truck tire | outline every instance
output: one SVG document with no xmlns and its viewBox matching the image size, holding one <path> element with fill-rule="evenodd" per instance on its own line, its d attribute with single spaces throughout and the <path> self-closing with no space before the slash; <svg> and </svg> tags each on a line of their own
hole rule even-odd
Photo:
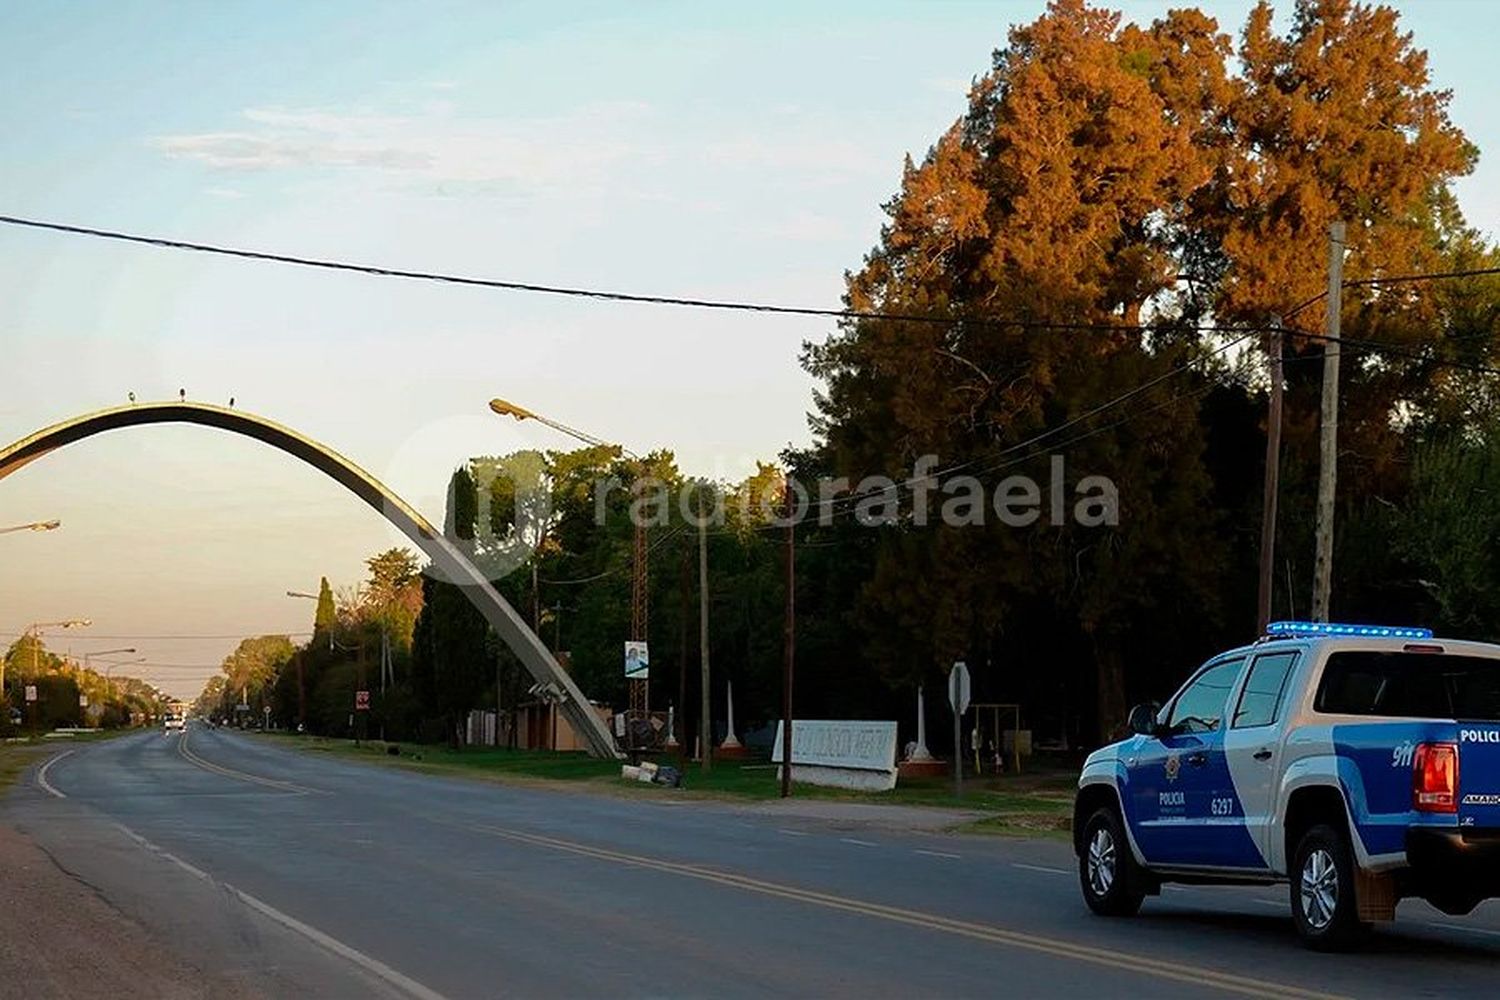
<svg viewBox="0 0 1500 1000">
<path fill-rule="evenodd" d="M 1371 925 L 1358 919 L 1354 871 L 1354 857 L 1346 834 L 1326 824 L 1312 826 L 1301 838 L 1295 852 L 1290 877 L 1290 903 L 1297 932 L 1306 945 L 1318 951 L 1340 951 L 1355 948 L 1367 938 Z"/>
<path fill-rule="evenodd" d="M 1080 884 L 1085 901 L 1094 913 L 1104 916 L 1131 916 L 1137 913 L 1146 894 L 1142 884 L 1144 880 L 1133 857 L 1117 811 L 1111 807 L 1104 807 L 1095 811 L 1086 822 L 1079 859 Z"/>
</svg>

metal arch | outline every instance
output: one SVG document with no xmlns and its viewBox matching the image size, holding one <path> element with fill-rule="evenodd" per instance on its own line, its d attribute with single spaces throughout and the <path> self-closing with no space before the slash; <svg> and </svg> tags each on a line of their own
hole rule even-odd
<svg viewBox="0 0 1500 1000">
<path fill-rule="evenodd" d="M 574 728 L 586 740 L 593 756 L 619 758 L 612 735 L 575 683 L 533 631 L 468 558 L 420 514 L 363 469 L 327 447 L 287 427 L 238 409 L 193 402 L 134 403 L 98 411 L 49 426 L 0 450 L 0 479 L 57 449 L 109 430 L 160 423 L 188 423 L 220 429 L 256 439 L 307 463 L 344 486 L 400 530 L 458 586 L 539 684 L 548 685 L 560 699 L 560 706 Z"/>
</svg>

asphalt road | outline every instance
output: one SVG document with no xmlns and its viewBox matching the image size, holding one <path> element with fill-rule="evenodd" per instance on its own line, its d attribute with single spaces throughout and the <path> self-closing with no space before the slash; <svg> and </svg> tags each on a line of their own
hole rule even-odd
<svg viewBox="0 0 1500 1000">
<path fill-rule="evenodd" d="M 1072 855 L 1066 843 L 902 832 L 847 817 L 814 819 L 764 808 L 604 796 L 443 779 L 298 753 L 252 737 L 195 727 L 186 737 L 153 732 L 81 747 L 53 760 L 0 803 L 0 819 L 23 829 L 63 867 L 200 967 L 273 996 L 1025 996 L 1492 996 L 1500 966 L 1500 907 L 1491 902 L 1469 918 L 1453 919 L 1411 901 L 1365 954 L 1328 956 L 1305 952 L 1294 939 L 1284 889 L 1169 889 L 1132 920 L 1107 920 L 1090 916 L 1079 898 Z"/>
</svg>

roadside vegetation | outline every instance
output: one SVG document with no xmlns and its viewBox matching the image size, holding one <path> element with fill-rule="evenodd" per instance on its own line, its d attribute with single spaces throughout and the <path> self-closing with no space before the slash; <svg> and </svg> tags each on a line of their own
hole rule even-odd
<svg viewBox="0 0 1500 1000">
<path fill-rule="evenodd" d="M 889 164 L 892 192 L 878 239 L 846 273 L 845 316 L 805 343 L 799 360 L 816 383 L 810 446 L 771 456 L 741 481 L 716 483 L 727 516 L 706 538 L 714 735 L 721 737 L 727 682 L 732 680 L 741 736 L 778 716 L 787 606 L 785 533 L 766 524 L 785 482 L 851 484 L 798 526 L 795 537 L 796 708 L 803 719 L 899 719 L 902 743 L 913 736 L 916 691 L 926 689 L 933 745 L 950 746 L 951 723 L 933 696 L 956 659 L 969 664 L 976 704 L 1017 705 L 1037 744 L 1077 750 L 1117 736 L 1129 704 L 1166 695 L 1207 655 L 1250 639 L 1255 632 L 1270 351 L 1278 351 L 1286 382 L 1271 617 L 1295 618 L 1312 588 L 1329 224 L 1347 224 L 1333 617 L 1355 621 L 1418 622 L 1474 639 L 1500 635 L 1500 580 L 1490 570 L 1500 516 L 1500 250 L 1463 217 L 1453 190 L 1480 154 L 1449 114 L 1451 99 L 1395 9 L 1340 0 L 1298 0 L 1288 17 L 1261 3 L 1232 25 L 1188 6 L 1146 23 L 1080 0 L 1059 0 L 999 38 L 990 64 L 953 68 L 973 84 L 924 155 Z M 618 446 L 472 457 L 449 476 L 445 531 L 469 552 L 516 557 L 494 582 L 595 701 L 627 704 L 621 645 L 632 624 L 633 511 L 651 524 L 646 567 L 652 706 L 674 705 L 678 734 L 698 733 L 702 678 L 698 637 L 697 537 L 679 503 L 657 506 L 607 483 L 659 483 L 673 498 L 695 482 L 667 448 L 634 459 Z M 393 549 L 370 558 L 368 579 L 337 593 L 323 581 L 310 640 L 248 639 L 200 699 L 200 710 L 345 738 L 358 726 L 408 742 L 463 744 L 471 711 L 497 709 L 503 724 L 529 701 L 532 680 L 455 586 L 429 577 L 413 553 Z M 1110 480 L 1118 502 L 1103 520 L 1078 516 L 1086 478 Z M 1031 496 L 1029 522 L 987 516 L 991 498 Z M 370 711 L 354 715 L 355 690 L 371 692 Z"/>
<path fill-rule="evenodd" d="M 473 748 L 458 752 L 444 746 L 410 746 L 367 740 L 358 745 L 349 740 L 272 734 L 271 738 L 288 747 L 374 765 L 392 766 L 436 775 L 502 783 L 535 784 L 609 794 L 733 801 L 765 801 L 780 796 L 777 767 L 759 760 L 716 760 L 707 774 L 695 764 L 659 754 L 651 759 L 680 768 L 683 778 L 681 789 L 621 780 L 619 762 L 594 759 L 582 753 Z M 795 784 L 795 798 L 958 810 L 983 814 L 977 820 L 960 822 L 964 831 L 1026 835 L 1068 830 L 1077 772 L 1073 769 L 1045 768 L 1030 774 L 965 778 L 962 797 L 954 796 L 951 777 L 902 779 L 892 792 L 862 792 Z"/>
</svg>

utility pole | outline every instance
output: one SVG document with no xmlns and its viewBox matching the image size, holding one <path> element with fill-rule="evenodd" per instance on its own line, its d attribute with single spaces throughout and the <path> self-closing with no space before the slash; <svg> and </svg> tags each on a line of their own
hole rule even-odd
<svg viewBox="0 0 1500 1000">
<path fill-rule="evenodd" d="M 644 643 L 648 641 L 649 609 L 649 583 L 647 531 L 645 518 L 637 516 L 635 520 L 633 542 L 632 573 L 631 639 Z M 631 720 L 649 720 L 649 676 L 642 678 L 633 678 L 628 681 Z M 642 477 L 649 471 L 643 462 L 639 465 Z M 627 739 L 634 739 L 634 735 L 628 735 Z"/>
<path fill-rule="evenodd" d="M 711 742 L 711 698 L 710 675 L 708 565 L 707 556 L 707 514 L 702 508 L 702 497 L 700 488 L 700 502 L 698 514 L 698 544 L 700 624 L 700 677 L 701 685 L 699 735 L 702 771 L 707 772 L 711 770 L 712 747 Z"/>
<path fill-rule="evenodd" d="M 356 690 L 361 691 L 366 691 L 366 665 L 365 642 L 362 635 L 357 643 L 357 673 Z M 360 746 L 366 736 L 367 712 L 356 708 L 356 746 Z"/>
<path fill-rule="evenodd" d="M 1327 621 L 1329 617 L 1333 550 L 1333 538 L 1337 469 L 1337 435 L 1339 379 L 1342 270 L 1345 241 L 1345 222 L 1333 221 L 1329 228 L 1328 290 L 1326 298 L 1324 360 L 1320 423 L 1320 458 L 1316 518 L 1316 541 L 1311 619 L 1315 621 Z"/>
<path fill-rule="evenodd" d="M 792 717 L 795 641 L 795 502 L 789 475 L 785 484 L 785 504 L 787 524 L 786 547 L 786 602 L 784 646 L 785 650 L 782 711 L 783 722 L 782 745 L 782 767 L 780 797 L 786 798 L 791 796 L 792 750 Z"/>
<path fill-rule="evenodd" d="M 299 731 L 305 731 L 305 689 L 303 659 L 304 651 L 301 647 L 295 651 L 295 660 L 297 676 L 298 706 L 298 715 Z"/>
<path fill-rule="evenodd" d="M 687 683 L 689 634 L 691 574 L 688 550 L 683 550 L 680 562 L 680 601 L 679 656 L 677 717 L 674 721 L 680 734 L 680 752 L 686 760 L 690 755 L 688 730 L 686 726 L 687 716 Z"/>
<path fill-rule="evenodd" d="M 1270 387 L 1267 417 L 1267 434 L 1263 494 L 1263 514 L 1261 536 L 1257 614 L 1257 635 L 1264 635 L 1271 617 L 1273 571 L 1279 484 L 1279 457 L 1282 425 L 1283 387 L 1282 359 L 1283 337 L 1280 319 L 1276 318 L 1266 339 L 1265 349 Z"/>
<path fill-rule="evenodd" d="M 534 556 L 531 562 L 532 618 L 532 630 L 539 635 L 541 626 L 538 572 L 537 560 Z"/>
</svg>

